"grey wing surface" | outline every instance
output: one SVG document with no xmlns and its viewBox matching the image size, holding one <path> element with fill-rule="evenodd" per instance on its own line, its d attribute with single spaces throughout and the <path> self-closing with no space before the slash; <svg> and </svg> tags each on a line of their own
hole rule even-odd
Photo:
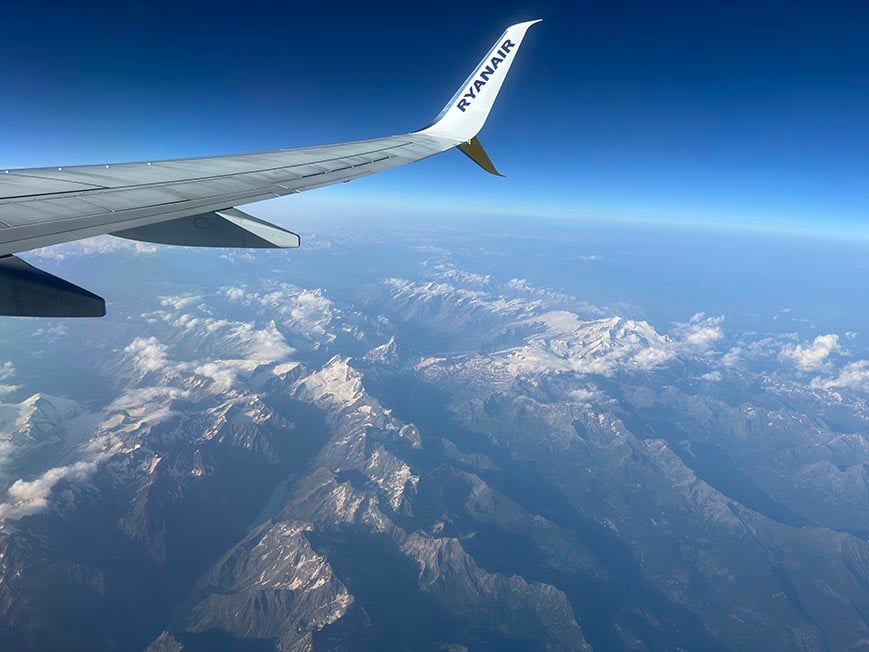
<svg viewBox="0 0 869 652">
<path fill-rule="evenodd" d="M 454 147 L 455 143 L 422 134 L 402 136 L 334 145 L 251 154 L 135 163 L 10 170 L 0 170 L 0 256 L 86 237 L 135 229 L 158 223 L 203 214 L 359 178 L 421 159 Z"/>
<path fill-rule="evenodd" d="M 41 316 L 98 316 L 106 312 L 102 298 L 19 260 L 14 254 L 32 249 L 104 234 L 138 240 L 176 245 L 232 247 L 299 247 L 298 235 L 240 211 L 238 206 L 351 180 L 410 163 L 456 147 L 488 171 L 497 173 L 475 136 L 484 123 L 528 28 L 537 20 L 509 27 L 430 126 L 410 134 L 348 143 L 237 155 L 131 163 L 0 170 L 0 315 Z"/>
</svg>

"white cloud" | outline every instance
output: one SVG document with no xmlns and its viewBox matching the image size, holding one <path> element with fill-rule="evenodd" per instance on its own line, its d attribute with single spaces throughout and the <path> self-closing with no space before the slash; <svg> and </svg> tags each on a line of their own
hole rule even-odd
<svg viewBox="0 0 869 652">
<path fill-rule="evenodd" d="M 230 301 L 236 302 L 244 299 L 247 293 L 243 288 L 237 287 L 227 287 L 222 290 L 222 292 L 226 297 Z"/>
<path fill-rule="evenodd" d="M 219 294 L 229 305 L 243 305 L 250 308 L 244 314 L 251 317 L 250 321 L 229 321 L 225 319 L 217 319 L 213 316 L 222 306 L 204 306 L 201 302 L 201 297 L 165 297 L 162 302 L 164 310 L 148 313 L 146 317 L 156 318 L 189 332 L 206 329 L 208 333 L 224 329 L 227 338 L 247 339 L 253 330 L 271 331 L 273 327 L 259 328 L 257 324 L 279 322 L 282 331 L 294 339 L 301 338 L 316 345 L 331 343 L 336 339 L 338 330 L 360 336 L 361 332 L 353 320 L 361 316 L 354 314 L 348 322 L 341 310 L 327 297 L 322 289 L 307 290 L 288 283 L 267 281 L 259 291 L 243 286 L 225 286 L 220 289 Z M 268 334 L 262 333 L 257 337 L 264 338 Z M 230 307 L 229 313 L 235 313 Z"/>
<path fill-rule="evenodd" d="M 846 388 L 869 393 L 869 360 L 861 360 L 849 364 L 840 370 L 837 376 L 826 378 L 815 378 L 812 382 L 812 387 L 829 389 L 834 388 Z"/>
<path fill-rule="evenodd" d="M 695 353 L 708 353 L 717 341 L 723 339 L 724 335 L 721 325 L 724 320 L 724 316 L 708 317 L 703 312 L 695 314 L 687 323 L 676 324 L 672 332 L 684 351 Z"/>
<path fill-rule="evenodd" d="M 306 326 L 319 334 L 325 334 L 325 327 L 331 321 L 334 310 L 332 301 L 322 295 L 321 291 L 313 291 L 304 290 L 296 297 L 290 312 L 290 315 L 294 321 L 302 326 Z"/>
<path fill-rule="evenodd" d="M 0 384 L 0 399 L 21 389 L 23 385 Z"/>
<path fill-rule="evenodd" d="M 284 360 L 294 352 L 293 348 L 289 346 L 283 336 L 278 330 L 275 322 L 271 321 L 262 329 L 257 329 L 253 323 L 240 323 L 234 330 L 233 335 L 243 342 L 247 359 L 261 363 L 267 363 Z"/>
<path fill-rule="evenodd" d="M 220 259 L 234 264 L 239 261 L 252 262 L 256 261 L 258 258 L 248 251 L 239 254 L 237 251 L 219 255 Z"/>
<path fill-rule="evenodd" d="M 8 361 L 0 365 L 0 398 L 1 398 L 20 389 L 23 386 L 10 384 L 5 382 L 12 379 L 15 375 L 16 371 L 12 363 Z"/>
<path fill-rule="evenodd" d="M 175 387 L 162 386 L 158 387 L 151 387 L 129 388 L 105 408 L 109 412 L 122 410 L 135 420 L 138 426 L 145 425 L 154 426 L 178 414 L 172 407 L 171 402 L 177 399 L 185 399 L 191 394 L 187 391 Z"/>
<path fill-rule="evenodd" d="M 35 251 L 30 255 L 39 258 L 59 261 L 71 257 L 110 253 L 120 251 L 137 254 L 152 254 L 157 252 L 157 247 L 153 244 L 134 241 L 108 236 L 99 236 L 92 238 L 46 247 Z"/>
<path fill-rule="evenodd" d="M 674 355 L 670 347 L 664 346 L 657 346 L 650 344 L 644 348 L 640 348 L 629 361 L 629 367 L 634 369 L 650 371 L 663 365 L 667 362 L 673 359 Z"/>
<path fill-rule="evenodd" d="M 10 486 L 7 492 L 9 501 L 0 504 L 0 521 L 8 518 L 17 519 L 40 511 L 46 507 L 52 490 L 62 480 L 72 480 L 81 481 L 87 478 L 96 468 L 96 462 L 88 461 L 81 461 L 68 466 L 58 467 L 50 469 L 37 478 L 30 481 L 18 480 Z"/>
<path fill-rule="evenodd" d="M 127 410 L 141 409 L 149 404 L 188 396 L 188 392 L 178 388 L 162 386 L 156 387 L 132 388 L 128 390 L 112 402 L 108 407 L 108 411 L 112 411 L 116 409 Z"/>
<path fill-rule="evenodd" d="M 212 381 L 209 391 L 223 392 L 232 389 L 236 384 L 239 376 L 250 374 L 259 366 L 284 361 L 296 351 L 287 341 L 273 319 L 260 327 L 256 321 L 232 321 L 213 317 L 207 307 L 203 305 L 201 296 L 187 295 L 174 297 L 164 297 L 160 303 L 167 309 L 148 313 L 189 336 L 197 336 L 196 351 L 200 354 L 196 359 L 169 362 L 169 349 L 154 338 L 137 338 L 126 349 L 134 358 L 138 366 L 144 370 L 163 368 L 179 382 L 187 382 L 192 374 Z M 219 292 L 230 301 L 243 301 L 248 305 L 257 306 L 270 296 L 248 291 L 243 288 L 227 286 Z M 293 303 L 278 292 L 274 292 L 275 302 L 280 298 L 288 305 Z M 286 306 L 280 304 L 268 313 L 282 312 Z"/>
<path fill-rule="evenodd" d="M 15 374 L 15 369 L 13 363 L 9 361 L 5 361 L 0 367 L 0 381 L 4 381 L 12 378 Z"/>
<path fill-rule="evenodd" d="M 257 363 L 244 360 L 213 360 L 199 365 L 193 368 L 194 373 L 209 379 L 214 383 L 213 389 L 219 391 L 227 391 L 231 389 L 235 386 L 237 378 L 241 372 L 251 372 Z"/>
<path fill-rule="evenodd" d="M 737 346 L 733 347 L 723 356 L 721 361 L 723 366 L 727 367 L 731 367 L 739 363 L 742 357 L 743 353 L 742 347 Z"/>
<path fill-rule="evenodd" d="M 43 338 L 48 342 L 53 342 L 67 334 L 68 330 L 64 324 L 56 324 L 54 325 L 40 328 L 32 332 L 31 337 L 36 338 Z"/>
<path fill-rule="evenodd" d="M 165 345 L 159 342 L 156 337 L 151 336 L 147 338 L 137 337 L 123 350 L 132 357 L 134 364 L 142 371 L 147 373 L 165 368 L 168 364 L 168 360 L 166 354 L 167 349 Z"/>
<path fill-rule="evenodd" d="M 62 481 L 83 481 L 91 475 L 102 461 L 127 446 L 139 447 L 138 438 L 130 441 L 125 433 L 140 432 L 143 427 L 150 428 L 178 415 L 173 402 L 192 398 L 193 390 L 165 385 L 142 387 L 129 387 L 121 391 L 118 397 L 102 409 L 107 418 L 98 426 L 88 427 L 89 437 L 85 445 L 77 449 L 79 460 L 68 465 L 51 468 L 35 478 L 26 480 L 19 478 L 7 490 L 5 498 L 0 497 L 0 521 L 19 518 L 42 511 L 51 504 L 53 490 Z M 177 363 L 169 360 L 168 347 L 153 337 L 137 337 L 123 351 L 135 368 L 145 372 L 164 370 L 168 376 L 192 372 L 229 382 L 234 380 L 234 366 L 253 368 L 258 364 L 251 360 Z M 283 356 L 288 349 L 274 325 L 270 324 L 266 329 L 241 329 L 252 357 L 258 359 L 274 355 Z M 15 370 L 11 363 L 0 364 L 0 383 L 14 376 Z M 245 347 L 240 345 L 241 353 L 245 353 Z"/>
<path fill-rule="evenodd" d="M 0 493 L 0 521 L 6 518 L 19 518 L 46 508 L 51 503 L 53 490 L 61 480 L 84 480 L 105 459 L 127 445 L 139 446 L 141 432 L 178 416 L 177 401 L 201 399 L 199 392 L 223 392 L 234 388 L 239 374 L 253 372 L 259 365 L 283 361 L 295 351 L 286 341 L 274 321 L 263 324 L 229 321 L 208 316 L 199 295 L 161 297 L 161 310 L 151 314 L 185 334 L 202 335 L 204 344 L 197 349 L 204 354 L 200 359 L 185 360 L 180 348 L 177 356 L 172 345 L 179 338 L 135 337 L 122 349 L 126 366 L 142 374 L 160 372 L 161 382 L 158 386 L 122 388 L 116 398 L 102 409 L 107 417 L 101 426 L 92 431 L 86 445 L 78 449 L 78 461 L 50 469 L 35 478 L 19 479 L 8 488 L 6 499 Z M 15 374 L 14 365 L 0 362 L 0 393 Z M 218 356 L 209 356 L 208 352 L 231 352 L 234 359 L 222 359 Z M 137 385 L 137 376 L 122 373 L 120 377 Z M 207 385 L 197 378 L 213 381 Z M 137 433 L 131 441 L 127 433 Z"/>
<path fill-rule="evenodd" d="M 197 303 L 201 301 L 202 297 L 198 295 L 187 295 L 183 296 L 168 296 L 159 298 L 162 306 L 174 308 L 176 310 L 180 310 Z"/>
<path fill-rule="evenodd" d="M 568 396 L 586 409 L 616 403 L 613 399 L 609 398 L 606 394 L 595 387 L 587 388 L 580 388 L 570 391 Z"/>
<path fill-rule="evenodd" d="M 722 368 L 732 368 L 745 363 L 777 357 L 780 353 L 783 343 L 781 338 L 768 337 L 752 341 L 748 340 L 747 336 L 756 336 L 756 333 L 745 333 L 737 345 L 731 347 L 721 358 L 720 363 Z"/>
<path fill-rule="evenodd" d="M 831 354 L 841 352 L 839 337 L 834 334 L 818 335 L 811 343 L 786 345 L 779 354 L 780 360 L 791 362 L 802 371 L 812 371 L 824 368 Z"/>
</svg>

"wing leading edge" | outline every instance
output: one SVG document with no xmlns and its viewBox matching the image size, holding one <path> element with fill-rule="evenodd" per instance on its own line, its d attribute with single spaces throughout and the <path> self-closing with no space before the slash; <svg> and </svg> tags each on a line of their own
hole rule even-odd
<svg viewBox="0 0 869 652">
<path fill-rule="evenodd" d="M 476 137 L 487 117 L 528 28 L 538 20 L 509 26 L 430 126 L 419 131 L 398 136 L 339 144 L 238 155 L 132 163 L 29 169 L 0 169 L 0 261 L 10 259 L 1 269 L 0 287 L 14 283 L 18 293 L 27 292 L 32 299 L 0 302 L 0 314 L 46 316 L 91 316 L 97 312 L 91 307 L 70 307 L 78 293 L 67 291 L 62 302 L 46 307 L 42 305 L 58 294 L 58 278 L 17 263 L 13 253 L 104 234 L 154 242 L 190 246 L 261 247 L 298 247 L 298 236 L 237 210 L 237 206 L 356 179 L 410 163 L 457 147 L 488 171 L 497 173 Z M 70 284 L 90 302 L 95 296 Z M 32 288 L 47 284 L 41 295 Z"/>
</svg>

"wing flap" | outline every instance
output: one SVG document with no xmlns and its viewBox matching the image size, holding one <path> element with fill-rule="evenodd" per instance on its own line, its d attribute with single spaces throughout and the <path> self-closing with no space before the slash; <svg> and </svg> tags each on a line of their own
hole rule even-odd
<svg viewBox="0 0 869 652">
<path fill-rule="evenodd" d="M 298 235 L 275 225 L 254 217 L 234 208 L 233 208 L 166 221 L 126 230 L 114 232 L 111 235 L 127 239 L 162 244 L 182 246 L 241 248 L 296 248 L 300 246 L 300 239 Z"/>
<path fill-rule="evenodd" d="M 14 256 L 0 257 L 0 315 L 9 316 L 54 317 L 101 317 L 105 315 L 105 301 L 100 297 L 71 283 L 37 268 Z"/>
</svg>

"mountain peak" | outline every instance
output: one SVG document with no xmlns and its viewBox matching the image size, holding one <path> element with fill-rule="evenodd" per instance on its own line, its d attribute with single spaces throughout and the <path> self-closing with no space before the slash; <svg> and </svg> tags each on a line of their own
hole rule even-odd
<svg viewBox="0 0 869 652">
<path fill-rule="evenodd" d="M 362 386 L 362 373 L 350 366 L 348 357 L 335 355 L 320 369 L 299 381 L 296 385 L 296 390 L 300 398 L 326 406 L 333 406 L 350 407 L 360 399 L 364 393 Z"/>
</svg>

